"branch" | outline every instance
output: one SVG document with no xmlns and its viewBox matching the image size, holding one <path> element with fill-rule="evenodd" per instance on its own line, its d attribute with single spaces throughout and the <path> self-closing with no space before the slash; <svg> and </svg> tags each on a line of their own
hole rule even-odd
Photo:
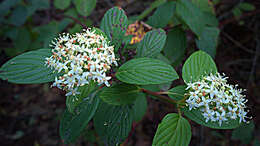
<svg viewBox="0 0 260 146">
<path fill-rule="evenodd" d="M 160 94 L 162 93 L 158 92 L 155 92 L 151 91 L 141 88 L 141 91 L 148 94 L 155 96 L 159 99 L 165 102 L 173 104 L 177 104 L 178 103 L 174 100 L 166 96 Z"/>
<path fill-rule="evenodd" d="M 228 19 L 222 22 L 220 22 L 219 27 L 220 28 L 221 28 L 226 25 L 232 23 L 241 19 L 243 19 L 250 16 L 257 15 L 255 14 L 260 13 L 260 10 L 254 10 L 256 11 L 251 11 L 253 12 L 243 14 L 241 17 L 240 16 L 238 20 L 236 17 L 234 17 L 230 19 Z"/>
</svg>

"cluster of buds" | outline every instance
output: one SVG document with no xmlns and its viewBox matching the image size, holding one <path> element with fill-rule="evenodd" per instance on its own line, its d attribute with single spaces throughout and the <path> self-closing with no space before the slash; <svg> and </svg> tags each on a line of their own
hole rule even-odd
<svg viewBox="0 0 260 146">
<path fill-rule="evenodd" d="M 215 75 L 211 74 L 211 75 L 205 77 L 201 80 L 193 83 L 188 83 L 188 87 L 185 89 L 189 92 L 187 93 L 189 97 L 186 101 L 187 105 L 190 110 L 198 108 L 201 112 L 206 122 L 210 121 L 214 122 L 218 122 L 220 126 L 225 122 L 228 122 L 228 120 L 235 120 L 239 117 L 239 122 L 247 122 L 246 120 L 248 111 L 245 111 L 247 99 L 243 98 L 246 97 L 241 93 L 245 90 L 237 89 L 237 85 L 234 86 L 227 84 L 227 77 L 218 73 Z"/>
<path fill-rule="evenodd" d="M 52 86 L 56 86 L 61 89 L 67 91 L 66 97 L 67 96 L 79 94 L 78 87 L 83 86 L 90 83 L 92 80 L 100 85 L 104 83 L 106 86 L 110 86 L 108 81 L 112 78 L 105 73 L 110 70 L 112 65 L 117 65 L 117 63 L 114 52 L 114 47 L 109 45 L 108 40 L 102 35 L 97 34 L 96 29 L 86 29 L 81 33 L 77 33 L 73 35 L 67 34 L 64 33 L 54 40 L 51 45 L 52 49 L 52 56 L 46 58 L 46 62 L 47 66 L 52 68 L 58 72 L 62 72 L 61 76 L 55 78 L 55 81 Z"/>
</svg>

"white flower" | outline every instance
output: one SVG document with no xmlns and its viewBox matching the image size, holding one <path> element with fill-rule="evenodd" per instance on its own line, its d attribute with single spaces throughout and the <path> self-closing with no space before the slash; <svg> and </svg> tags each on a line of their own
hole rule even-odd
<svg viewBox="0 0 260 146">
<path fill-rule="evenodd" d="M 109 42 L 101 35 L 96 34 L 94 29 L 86 29 L 81 33 L 77 33 L 73 35 L 62 33 L 58 38 L 53 41 L 51 45 L 53 55 L 46 59 L 45 63 L 46 63 L 48 67 L 53 68 L 58 72 L 64 73 L 61 80 L 56 79 L 52 86 L 56 86 L 59 88 L 67 91 L 67 96 L 76 94 L 79 86 L 83 86 L 89 84 L 90 80 L 93 80 L 99 84 L 105 84 L 106 86 L 110 86 L 109 81 L 112 77 L 105 75 L 111 68 L 112 64 L 117 65 L 117 63 L 114 52 L 114 47 L 109 45 Z"/>
<path fill-rule="evenodd" d="M 78 94 L 80 94 L 80 92 L 77 92 L 78 88 L 73 88 L 75 89 L 69 90 L 71 91 L 67 93 L 66 96 L 72 96 L 70 95 L 74 96 Z"/>
<path fill-rule="evenodd" d="M 210 98 L 213 98 L 215 94 L 216 96 L 218 93 L 217 89 L 216 91 L 215 88 L 213 87 L 216 87 L 212 84 L 210 87 L 210 89 L 205 89 L 205 93 L 206 92 L 210 94 Z"/>
<path fill-rule="evenodd" d="M 216 119 L 219 123 L 219 126 L 221 126 L 223 121 L 227 121 L 228 119 L 226 117 L 226 113 L 224 111 L 220 114 L 219 112 L 216 112 Z"/>
<path fill-rule="evenodd" d="M 192 83 L 187 83 L 188 87 L 186 89 L 188 92 L 189 97 L 186 101 L 187 105 L 190 110 L 198 108 L 202 113 L 201 113 L 205 119 L 206 122 L 210 121 L 213 122 L 217 122 L 221 126 L 223 122 L 230 120 L 235 120 L 239 117 L 239 122 L 246 122 L 247 114 L 248 112 L 245 111 L 247 99 L 243 98 L 246 97 L 241 93 L 245 90 L 237 89 L 237 85 L 234 86 L 227 84 L 227 77 L 218 73 L 215 75 L 211 74 L 205 77 L 200 81 Z"/>
</svg>

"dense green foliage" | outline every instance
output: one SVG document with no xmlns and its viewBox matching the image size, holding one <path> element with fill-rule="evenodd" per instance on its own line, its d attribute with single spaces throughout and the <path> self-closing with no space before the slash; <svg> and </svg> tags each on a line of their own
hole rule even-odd
<svg viewBox="0 0 260 146">
<path fill-rule="evenodd" d="M 106 37 L 115 48 L 116 55 L 120 59 L 120 66 L 114 68 L 114 74 L 111 87 L 104 87 L 91 82 L 89 85 L 81 86 L 79 89 L 80 94 L 72 96 L 68 96 L 66 100 L 66 109 L 61 119 L 60 128 L 60 135 L 65 144 L 74 142 L 92 119 L 93 119 L 96 132 L 106 145 L 112 146 L 123 143 L 128 136 L 132 126 L 133 120 L 137 122 L 141 120 L 147 111 L 147 105 L 146 94 L 150 94 L 169 103 L 175 103 L 178 113 L 170 113 L 166 115 L 158 126 L 153 142 L 153 146 L 188 146 L 191 139 L 191 127 L 188 119 L 207 127 L 218 129 L 233 129 L 238 127 L 231 136 L 235 139 L 239 139 L 239 135 L 240 131 L 246 131 L 250 134 L 254 126 L 252 122 L 250 125 L 245 124 L 241 126 L 238 120 L 230 121 L 221 125 L 215 122 L 205 122 L 205 118 L 200 113 L 200 109 L 190 110 L 185 105 L 186 95 L 186 83 L 195 82 L 207 75 L 217 73 L 217 68 L 214 59 L 218 42 L 219 33 L 218 24 L 213 8 L 207 1 L 197 0 L 187 0 L 167 1 L 158 0 L 150 7 L 156 11 L 147 18 L 147 23 L 154 28 L 145 34 L 142 40 L 136 44 L 130 44 L 131 36 L 125 36 L 129 23 L 133 20 L 139 19 L 145 16 L 150 10 L 145 11 L 140 17 L 132 17 L 128 20 L 125 11 L 117 7 L 112 8 L 107 11 L 101 21 L 100 26 L 100 30 L 96 29 L 100 35 L 106 35 Z M 86 26 L 90 26 L 92 22 L 83 18 L 90 15 L 95 8 L 96 4 L 96 0 L 54 0 L 55 9 L 62 11 L 61 15 L 63 16 L 60 22 L 52 20 L 43 25 L 35 27 L 30 27 L 33 23 L 32 16 L 38 10 L 44 10 L 50 7 L 49 1 L 41 0 L 31 0 L 25 1 L 21 0 L 3 1 L 0 5 L 0 26 L 2 26 L 1 35 L 11 40 L 14 45 L 9 48 L 4 49 L 5 53 L 10 56 L 16 56 L 5 63 L 0 69 L 0 78 L 8 81 L 12 83 L 23 84 L 30 84 L 52 82 L 59 74 L 47 67 L 45 58 L 51 56 L 51 51 L 48 45 L 52 39 L 70 25 L 69 32 L 73 33 L 81 30 L 81 26 L 69 18 L 78 17 L 81 22 Z M 187 31 L 191 31 L 195 36 L 194 43 L 198 51 L 187 48 Z M 242 2 L 233 12 L 237 17 L 241 11 L 249 11 L 255 8 Z M 158 95 L 157 92 L 147 90 L 143 85 L 152 86 L 156 85 L 162 89 L 166 86 L 166 90 Z M 180 77 L 174 68 L 183 62 L 188 49 L 191 53 L 182 66 L 182 76 Z M 178 79 L 183 80 L 184 84 L 173 87 L 172 82 Z M 131 51 L 136 53 L 135 57 L 130 59 L 126 51 Z M 246 136 L 240 140 L 247 144 L 252 138 Z M 167 33 L 163 28 L 168 26 L 171 28 Z M 161 98 L 161 94 L 169 95 Z"/>
</svg>

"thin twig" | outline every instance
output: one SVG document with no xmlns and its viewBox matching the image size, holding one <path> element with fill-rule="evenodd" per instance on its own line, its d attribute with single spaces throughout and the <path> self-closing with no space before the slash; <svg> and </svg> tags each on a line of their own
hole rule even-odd
<svg viewBox="0 0 260 146">
<path fill-rule="evenodd" d="M 243 14 L 242 16 L 238 18 L 234 17 L 230 19 L 228 19 L 222 22 L 220 22 L 219 27 L 221 28 L 228 24 L 232 23 L 238 20 L 243 19 L 247 17 L 255 15 L 259 13 L 260 13 L 260 10 L 256 10 L 248 13 Z"/>
<path fill-rule="evenodd" d="M 158 97 L 158 99 L 162 100 L 163 101 L 169 103 L 174 104 L 178 103 L 176 101 L 166 96 L 160 94 L 160 92 L 158 93 L 159 92 L 155 92 L 141 88 L 141 91 L 148 94 Z"/>
<path fill-rule="evenodd" d="M 224 32 L 222 32 L 223 35 L 232 42 L 238 47 L 249 53 L 254 54 L 259 52 L 257 52 L 253 51 L 244 46 L 238 41 L 237 41 L 231 37 L 231 36 Z"/>
<path fill-rule="evenodd" d="M 256 44 L 257 42 L 256 46 L 255 55 L 253 60 L 252 67 L 250 72 L 249 79 L 247 83 L 247 88 L 248 88 L 250 83 L 252 82 L 254 78 L 253 79 L 253 75 L 255 72 L 256 66 L 259 55 L 260 49 L 260 42 L 259 35 L 256 31 L 256 36 L 257 34 L 256 39 Z M 258 31 L 257 30 L 259 25 L 257 23 L 256 26 L 257 28 L 254 30 Z"/>
</svg>

